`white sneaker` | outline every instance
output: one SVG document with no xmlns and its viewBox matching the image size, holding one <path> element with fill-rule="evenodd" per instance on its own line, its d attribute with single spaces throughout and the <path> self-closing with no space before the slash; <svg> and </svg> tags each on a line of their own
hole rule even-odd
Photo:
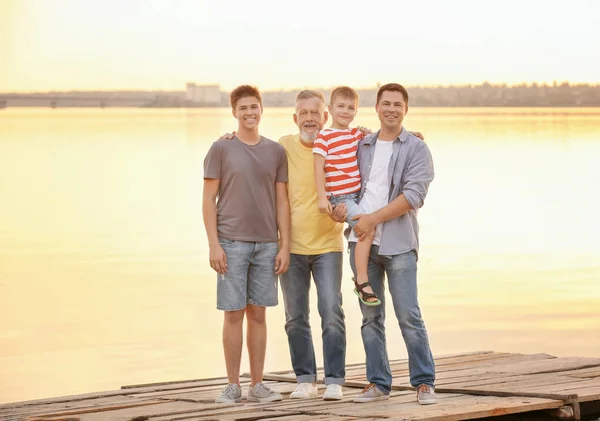
<svg viewBox="0 0 600 421">
<path fill-rule="evenodd" d="M 364 388 L 361 393 L 360 393 L 353 398 L 353 402 L 360 403 L 364 403 L 389 399 L 389 395 L 380 390 L 376 385 L 371 383 Z"/>
<path fill-rule="evenodd" d="M 344 397 L 343 396 L 342 386 L 338 384 L 329 384 L 327 387 L 326 391 L 323 396 L 323 400 L 329 401 L 336 400 L 340 400 Z"/>
<path fill-rule="evenodd" d="M 300 382 L 297 386 L 295 391 L 290 394 L 290 399 L 307 399 L 314 398 L 318 397 L 318 391 L 316 385 L 312 383 L 308 382 Z"/>
<path fill-rule="evenodd" d="M 218 396 L 215 400 L 216 403 L 237 403 L 241 401 L 241 397 L 242 393 L 240 386 L 236 384 L 228 384 L 223 390 L 220 396 Z"/>
<path fill-rule="evenodd" d="M 248 390 L 247 399 L 250 402 L 257 402 L 264 403 L 266 402 L 281 401 L 283 396 L 279 393 L 274 391 L 267 386 L 262 382 L 254 385 Z"/>
<path fill-rule="evenodd" d="M 424 384 L 420 384 L 417 389 L 417 399 L 419 404 L 424 405 L 428 405 L 437 403 L 437 398 L 434 387 Z"/>
</svg>

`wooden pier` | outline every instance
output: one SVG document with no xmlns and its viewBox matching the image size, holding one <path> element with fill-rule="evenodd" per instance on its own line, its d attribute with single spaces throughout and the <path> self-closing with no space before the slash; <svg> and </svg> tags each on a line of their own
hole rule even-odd
<svg viewBox="0 0 600 421">
<path fill-rule="evenodd" d="M 417 403 L 415 392 L 409 383 L 407 360 L 391 361 L 394 378 L 392 395 L 388 401 L 358 404 L 351 401 L 367 383 L 364 364 L 348 365 L 343 401 L 324 401 L 319 398 L 307 400 L 290 400 L 289 395 L 295 388 L 295 375 L 290 371 L 265 374 L 265 383 L 283 395 L 283 401 L 263 404 L 251 403 L 244 400 L 238 404 L 216 404 L 214 399 L 227 382 L 226 378 L 207 379 L 125 386 L 118 390 L 0 405 L 0 421 L 155 421 L 198 420 L 248 421 L 261 420 L 302 421 L 396 420 L 455 421 L 512 415 L 522 418 L 548 418 L 577 419 L 589 413 L 600 413 L 600 358 L 558 358 L 545 354 L 531 355 L 484 351 L 436 358 L 436 390 L 439 400 L 436 405 L 422 406 Z M 249 380 L 245 375 L 242 383 L 243 397 L 247 392 Z M 318 384 L 321 395 L 326 386 Z"/>
</svg>

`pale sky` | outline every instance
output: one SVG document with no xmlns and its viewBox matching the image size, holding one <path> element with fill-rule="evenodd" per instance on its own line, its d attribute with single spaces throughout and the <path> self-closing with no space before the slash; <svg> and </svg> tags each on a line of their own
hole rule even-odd
<svg viewBox="0 0 600 421">
<path fill-rule="evenodd" d="M 203 84 L 220 84 L 224 91 L 247 82 L 264 90 L 330 86 L 344 84 L 360 88 L 393 81 L 409 86 L 492 82 L 508 84 L 559 81 L 600 83 L 600 1 L 592 0 L 457 0 L 331 1 L 327 0 L 275 1 L 247 0 L 0 0 L 0 92 L 81 89 L 183 89 L 187 81 Z"/>
</svg>

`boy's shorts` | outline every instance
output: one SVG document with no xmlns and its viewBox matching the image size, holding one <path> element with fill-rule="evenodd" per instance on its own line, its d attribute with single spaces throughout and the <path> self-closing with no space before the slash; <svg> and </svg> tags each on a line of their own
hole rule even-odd
<svg viewBox="0 0 600 421">
<path fill-rule="evenodd" d="M 217 310 L 232 311 L 243 309 L 249 304 L 266 307 L 278 305 L 278 295 L 277 276 L 275 272 L 275 265 L 278 248 L 278 242 L 248 242 L 219 238 L 219 242 L 226 254 L 228 270 L 223 274 L 217 274 Z"/>
<path fill-rule="evenodd" d="M 338 204 L 345 203 L 347 211 L 346 222 L 352 227 L 354 227 L 358 221 L 356 220 L 351 220 L 354 216 L 365 213 L 363 209 L 358 205 L 358 193 L 350 193 L 352 194 L 336 195 L 338 196 L 331 195 L 329 198 L 330 203 L 334 206 L 334 209 Z"/>
</svg>

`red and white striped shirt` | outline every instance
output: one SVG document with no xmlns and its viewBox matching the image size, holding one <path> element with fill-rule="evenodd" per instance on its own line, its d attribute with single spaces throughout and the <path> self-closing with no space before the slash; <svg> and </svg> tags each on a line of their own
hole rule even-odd
<svg viewBox="0 0 600 421">
<path fill-rule="evenodd" d="M 361 187 L 361 180 L 358 167 L 357 156 L 358 143 L 363 137 L 362 133 L 357 129 L 337 129 L 330 128 L 321 130 L 317 138 L 314 143 L 313 154 L 319 154 L 325 158 L 326 193 L 334 196 L 349 194 L 359 191 Z"/>
</svg>

